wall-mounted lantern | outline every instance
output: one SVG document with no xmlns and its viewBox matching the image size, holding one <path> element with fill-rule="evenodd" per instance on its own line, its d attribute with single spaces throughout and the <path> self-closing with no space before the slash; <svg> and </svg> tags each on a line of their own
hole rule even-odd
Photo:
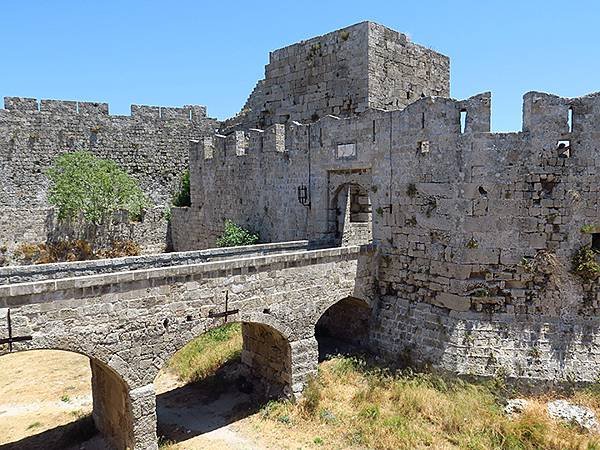
<svg viewBox="0 0 600 450">
<path fill-rule="evenodd" d="M 311 205 L 310 199 L 307 186 L 303 184 L 297 187 L 297 194 L 299 203 L 306 207 L 310 209 Z"/>
</svg>

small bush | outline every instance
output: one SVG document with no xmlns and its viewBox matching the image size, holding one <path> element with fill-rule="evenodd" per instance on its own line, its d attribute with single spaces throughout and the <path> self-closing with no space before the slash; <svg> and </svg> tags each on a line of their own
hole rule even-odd
<svg viewBox="0 0 600 450">
<path fill-rule="evenodd" d="M 572 272 L 586 281 L 595 281 L 600 275 L 600 264 L 597 260 L 597 254 L 590 246 L 583 246 L 574 254 L 572 261 Z"/>
<path fill-rule="evenodd" d="M 187 207 L 191 206 L 190 180 L 190 174 L 189 170 L 185 170 L 181 178 L 180 182 L 179 191 L 174 197 L 172 202 L 174 206 L 179 207 Z"/>
<path fill-rule="evenodd" d="M 217 247 L 227 247 L 251 245 L 257 244 L 259 240 L 258 234 L 253 233 L 230 220 L 226 220 L 223 234 L 217 241 Z"/>
</svg>

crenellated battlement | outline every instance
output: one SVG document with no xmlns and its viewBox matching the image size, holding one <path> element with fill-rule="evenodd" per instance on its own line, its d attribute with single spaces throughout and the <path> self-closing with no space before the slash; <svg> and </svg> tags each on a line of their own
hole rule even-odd
<svg viewBox="0 0 600 450">
<path fill-rule="evenodd" d="M 389 111 L 371 108 L 360 114 L 343 118 L 328 114 L 309 124 L 292 121 L 285 124 L 275 124 L 263 129 L 254 128 L 231 131 L 227 134 L 216 133 L 203 139 L 199 144 L 204 160 L 216 159 L 224 163 L 231 158 L 260 155 L 308 152 L 310 146 L 314 154 L 334 155 L 335 151 L 327 147 L 326 140 L 335 135 L 333 146 L 355 143 L 359 152 L 367 152 L 370 156 L 377 152 L 377 147 L 390 138 L 412 139 L 419 148 L 422 142 L 426 142 L 426 146 L 438 144 L 448 138 L 473 139 L 484 134 L 492 139 L 505 137 L 508 133 L 495 133 L 491 131 L 491 116 L 492 96 L 489 91 L 463 100 L 441 97 L 422 97 L 403 109 Z M 539 137 L 548 141 L 550 147 L 573 134 L 597 133 L 600 120 L 600 93 L 576 98 L 565 98 L 538 92 L 529 92 L 523 96 L 523 126 L 521 132 L 515 131 L 513 135 L 521 135 L 523 140 Z M 307 138 L 310 131 L 311 143 Z M 366 134 L 371 139 L 363 139 Z M 429 151 L 423 147 L 423 153 Z M 460 146 L 459 151 L 466 147 Z"/>
<path fill-rule="evenodd" d="M 198 141 L 198 154 L 205 160 L 223 160 L 230 157 L 242 157 L 264 153 L 271 153 L 282 154 L 287 151 L 286 144 L 286 135 L 296 127 L 304 127 L 300 124 L 287 125 L 279 124 L 275 124 L 263 130 L 257 129 L 250 129 L 246 131 L 238 130 L 233 132 L 228 135 L 224 135 L 217 133 L 204 137 Z"/>
<path fill-rule="evenodd" d="M 70 115 L 95 116 L 109 116 L 109 107 L 108 103 L 41 99 L 18 97 L 4 97 L 4 110 L 19 113 L 40 113 Z M 206 107 L 201 105 L 185 105 L 181 107 L 169 107 L 138 105 L 131 105 L 131 117 L 144 120 L 148 119 L 179 120 L 198 121 L 206 118 Z"/>
<path fill-rule="evenodd" d="M 405 107 L 421 96 L 449 96 L 449 60 L 446 56 L 411 42 L 406 35 L 372 22 L 365 21 L 354 25 L 281 48 L 270 53 L 269 62 L 265 67 L 265 79 L 259 81 L 239 114 L 222 125 L 227 134 L 233 129 L 263 128 L 278 123 L 282 124 L 294 121 L 309 123 L 330 114 L 340 117 L 349 117 L 363 112 L 370 108 L 393 110 Z"/>
</svg>

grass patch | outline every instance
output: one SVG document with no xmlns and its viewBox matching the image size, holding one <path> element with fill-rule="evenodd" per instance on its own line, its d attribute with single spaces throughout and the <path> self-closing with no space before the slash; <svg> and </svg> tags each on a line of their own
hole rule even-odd
<svg viewBox="0 0 600 450">
<path fill-rule="evenodd" d="M 38 428 L 42 425 L 41 422 L 37 421 L 36 421 L 27 426 L 27 430 L 29 430 L 33 429 Z"/>
<path fill-rule="evenodd" d="M 330 448 L 411 449 L 426 447 L 440 449 L 482 449 L 531 450 L 600 449 L 600 437 L 554 421 L 547 416 L 544 403 L 532 401 L 531 406 L 518 416 L 510 417 L 504 414 L 499 400 L 504 392 L 492 383 L 473 384 L 460 379 L 428 373 L 398 372 L 372 366 L 360 358 L 337 357 L 321 364 L 318 376 L 309 382 L 306 393 L 298 403 L 286 401 L 269 402 L 257 417 L 263 427 L 271 428 L 274 435 L 293 437 L 296 442 L 304 442 L 308 448 L 316 448 L 324 442 Z M 579 400 L 588 405 L 600 406 L 600 389 L 581 392 Z"/>
<path fill-rule="evenodd" d="M 242 341 L 241 323 L 231 323 L 209 331 L 192 341 L 176 353 L 171 359 L 168 364 L 169 369 L 176 373 L 180 380 L 187 383 L 203 380 L 214 374 L 222 366 L 239 358 L 241 353 Z"/>
</svg>

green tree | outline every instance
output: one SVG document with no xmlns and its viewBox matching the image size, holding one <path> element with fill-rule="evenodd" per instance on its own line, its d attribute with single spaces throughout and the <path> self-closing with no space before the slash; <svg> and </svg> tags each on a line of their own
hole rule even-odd
<svg viewBox="0 0 600 450">
<path fill-rule="evenodd" d="M 224 232 L 221 237 L 217 239 L 217 246 L 222 247 L 226 247 L 250 245 L 258 244 L 259 238 L 258 234 L 253 233 L 228 219 L 225 222 Z"/>
<path fill-rule="evenodd" d="M 60 155 L 55 161 L 53 165 L 47 172 L 51 185 L 49 191 L 49 202 L 58 209 L 58 218 L 64 220 L 81 220 L 96 227 L 100 225 L 109 224 L 115 212 L 120 211 L 126 211 L 130 216 L 139 217 L 149 203 L 137 181 L 131 177 L 112 160 L 99 158 L 89 152 L 78 151 Z"/>
</svg>

